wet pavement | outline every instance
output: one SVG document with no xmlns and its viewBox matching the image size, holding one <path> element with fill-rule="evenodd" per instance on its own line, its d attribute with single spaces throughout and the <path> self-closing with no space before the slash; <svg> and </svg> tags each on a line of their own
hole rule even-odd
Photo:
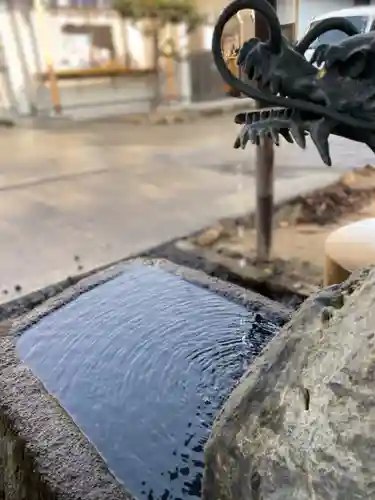
<svg viewBox="0 0 375 500">
<path fill-rule="evenodd" d="M 0 267 L 2 301 L 47 285 L 73 274 L 124 258 L 166 241 L 199 229 L 221 217 L 235 215 L 254 208 L 254 150 L 236 151 L 232 147 L 237 128 L 230 116 L 221 116 L 190 123 L 161 126 L 135 125 L 123 123 L 72 124 L 70 128 L 50 130 L 15 129 L 1 131 L 0 190 L 0 224 L 2 259 Z M 304 152 L 297 147 L 284 144 L 277 150 L 275 191 L 277 200 L 333 181 L 341 171 L 372 162 L 373 154 L 363 146 L 334 138 L 330 142 L 334 167 L 329 169 L 323 165 L 312 145 Z"/>
</svg>

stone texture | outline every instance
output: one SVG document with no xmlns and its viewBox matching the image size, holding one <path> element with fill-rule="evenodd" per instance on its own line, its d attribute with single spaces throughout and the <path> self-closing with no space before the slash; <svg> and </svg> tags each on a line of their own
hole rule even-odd
<svg viewBox="0 0 375 500">
<path fill-rule="evenodd" d="M 205 451 L 204 500 L 346 500 L 375 498 L 375 269 L 360 272 L 341 285 L 331 287 L 308 299 L 292 319 L 270 343 L 262 355 L 252 365 L 248 373 L 234 391 L 216 420 Z"/>
<path fill-rule="evenodd" d="M 12 337 L 1 337 L 0 353 L 0 492 L 1 498 L 16 500 L 52 500 L 63 499 L 76 500 L 80 499 L 101 500 L 131 500 L 131 496 L 118 484 L 94 449 L 58 404 L 44 389 L 41 383 L 26 366 L 19 362 L 15 352 L 15 348 Z"/>
</svg>

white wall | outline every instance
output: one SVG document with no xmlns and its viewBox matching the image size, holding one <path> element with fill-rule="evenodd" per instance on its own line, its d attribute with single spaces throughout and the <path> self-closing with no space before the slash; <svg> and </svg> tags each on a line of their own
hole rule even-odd
<svg viewBox="0 0 375 500">
<path fill-rule="evenodd" d="M 295 8 L 294 1 L 296 0 L 277 0 L 277 11 L 279 19 L 281 25 L 292 23 L 294 22 L 295 12 Z"/>
<path fill-rule="evenodd" d="M 147 66 L 146 49 L 145 38 L 142 32 L 142 27 L 137 24 L 129 21 L 125 21 L 124 25 L 128 53 L 129 53 L 131 61 L 133 61 L 135 67 L 142 68 L 146 68 Z"/>
<path fill-rule="evenodd" d="M 214 32 L 214 25 L 206 25 L 202 27 L 203 36 L 202 37 L 202 49 L 205 50 L 211 50 L 212 44 L 213 30 Z"/>
<path fill-rule="evenodd" d="M 9 81 L 14 93 L 15 102 L 13 102 L 7 93 L 6 89 L 2 89 L 2 93 L 4 101 L 2 105 L 9 108 L 14 108 L 14 112 L 29 113 L 31 108 L 30 97 L 30 89 L 26 82 L 27 78 L 26 74 L 27 70 L 22 63 L 20 55 L 20 46 L 14 33 L 13 26 L 14 19 L 9 16 L 5 3 L 1 2 L 0 7 L 0 32 L 3 56 L 4 56 L 5 69 L 8 73 Z M 25 54 L 25 60 L 28 54 Z"/>
<path fill-rule="evenodd" d="M 48 86 L 36 82 L 35 75 L 47 70 L 47 61 L 52 63 L 54 68 L 58 68 L 63 58 L 64 36 L 61 29 L 64 24 L 80 25 L 89 23 L 87 16 L 73 11 L 58 14 L 46 12 L 41 18 L 35 11 L 29 12 L 29 18 L 16 8 L 10 12 L 0 0 L 0 39 L 2 43 L 14 96 L 15 109 L 18 114 L 27 116 L 34 109 L 44 112 L 52 111 L 51 98 Z M 59 84 L 63 107 L 95 104 L 95 100 L 110 104 L 111 101 L 118 99 L 127 99 L 140 101 L 151 97 L 150 79 L 144 78 L 142 85 L 138 77 L 138 84 L 134 86 L 131 78 L 126 77 L 115 82 L 109 80 L 97 81 L 66 81 Z M 94 25 L 106 25 L 111 27 L 115 52 L 120 61 L 124 64 L 126 50 L 128 48 L 134 69 L 151 69 L 151 39 L 145 38 L 143 27 L 132 23 L 124 23 L 113 11 L 102 12 L 98 12 L 90 16 L 89 24 Z M 190 77 L 188 65 L 184 63 L 179 66 L 179 92 L 188 101 L 190 97 Z M 182 46 L 186 45 L 186 34 L 181 27 L 178 38 Z M 0 97 L 3 93 L 2 84 L 0 79 Z"/>
<path fill-rule="evenodd" d="M 4 2 L 0 2 L 0 35 L 8 73 L 14 96 L 13 103 L 9 102 L 8 106 L 14 106 L 17 113 L 21 115 L 29 115 L 33 108 L 44 108 L 50 105 L 50 98 L 48 90 L 44 87 L 40 93 L 40 85 L 36 83 L 35 74 L 47 69 L 47 58 L 51 60 L 55 67 L 61 58 L 63 42 L 61 27 L 65 24 L 78 24 L 87 23 L 87 17 L 72 12 L 58 15 L 51 13 L 47 13 L 43 16 L 42 23 L 34 11 L 30 12 L 30 19 L 21 11 L 15 8 L 11 13 Z M 90 24 L 107 25 L 112 28 L 113 43 L 116 55 L 122 62 L 125 58 L 125 41 L 124 36 L 126 28 L 121 20 L 115 13 L 107 12 L 90 17 Z M 128 44 L 132 56 L 137 62 L 136 67 L 141 68 L 145 67 L 145 46 L 140 35 L 140 31 L 133 27 L 128 32 Z M 0 88 L 2 95 L 4 90 Z"/>
</svg>

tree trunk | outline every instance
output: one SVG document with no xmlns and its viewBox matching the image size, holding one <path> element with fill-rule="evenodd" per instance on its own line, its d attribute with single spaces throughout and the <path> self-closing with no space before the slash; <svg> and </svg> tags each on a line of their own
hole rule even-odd
<svg viewBox="0 0 375 500">
<path fill-rule="evenodd" d="M 159 47 L 160 37 L 159 35 L 160 29 L 156 22 L 152 28 L 152 32 L 151 37 L 152 37 L 153 53 L 153 67 L 155 71 L 154 80 L 154 96 L 152 104 L 153 109 L 157 108 L 160 104 L 162 100 L 162 81 L 160 67 Z"/>
</svg>

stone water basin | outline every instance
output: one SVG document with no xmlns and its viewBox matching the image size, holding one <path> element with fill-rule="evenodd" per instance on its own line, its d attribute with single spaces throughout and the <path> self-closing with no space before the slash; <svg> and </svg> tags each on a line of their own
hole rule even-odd
<svg viewBox="0 0 375 500">
<path fill-rule="evenodd" d="M 211 290 L 192 283 L 161 267 L 135 262 L 125 266 L 116 277 L 89 290 L 48 314 L 29 327 L 18 337 L 16 347 L 19 357 L 43 383 L 48 392 L 56 398 L 81 431 L 95 447 L 117 480 L 139 500 L 180 500 L 200 497 L 203 468 L 203 449 L 216 414 L 252 360 L 279 329 L 280 323 L 274 318 L 270 319 Z"/>
</svg>

